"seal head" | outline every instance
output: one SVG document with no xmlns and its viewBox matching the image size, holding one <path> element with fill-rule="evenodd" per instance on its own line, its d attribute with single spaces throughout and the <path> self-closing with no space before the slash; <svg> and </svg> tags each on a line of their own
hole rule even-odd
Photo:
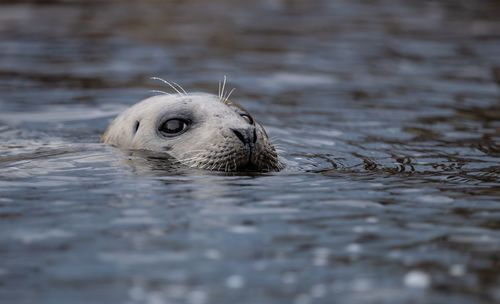
<svg viewBox="0 0 500 304">
<path fill-rule="evenodd" d="M 116 117 L 101 138 L 103 142 L 123 149 L 136 150 L 143 150 L 166 153 L 184 165 L 196 168 L 218 171 L 279 171 L 283 166 L 279 160 L 276 150 L 270 142 L 264 129 L 247 111 L 237 104 L 227 99 L 222 99 L 215 95 L 202 93 L 189 93 L 191 94 L 160 95 L 146 99 L 132 106 Z"/>
</svg>

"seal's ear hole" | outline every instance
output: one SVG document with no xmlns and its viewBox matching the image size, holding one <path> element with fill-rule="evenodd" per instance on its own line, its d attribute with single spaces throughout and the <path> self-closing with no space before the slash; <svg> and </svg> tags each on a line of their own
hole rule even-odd
<svg viewBox="0 0 500 304">
<path fill-rule="evenodd" d="M 140 126 L 140 121 L 136 121 L 134 125 L 134 134 L 137 132 Z"/>
</svg>

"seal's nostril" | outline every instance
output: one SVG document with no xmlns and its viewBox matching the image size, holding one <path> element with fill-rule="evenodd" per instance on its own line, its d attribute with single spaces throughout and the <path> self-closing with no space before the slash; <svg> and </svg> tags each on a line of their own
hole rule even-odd
<svg viewBox="0 0 500 304">
<path fill-rule="evenodd" d="M 243 134 L 239 131 L 235 129 L 231 129 L 236 136 L 245 144 L 246 142 L 246 140 Z"/>
<path fill-rule="evenodd" d="M 253 143 L 256 143 L 257 139 L 256 129 L 254 127 L 253 134 Z"/>
</svg>

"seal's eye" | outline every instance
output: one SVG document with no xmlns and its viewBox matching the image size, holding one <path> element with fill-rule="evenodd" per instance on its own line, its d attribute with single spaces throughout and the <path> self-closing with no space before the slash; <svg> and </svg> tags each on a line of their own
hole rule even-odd
<svg viewBox="0 0 500 304">
<path fill-rule="evenodd" d="M 179 135 L 185 131 L 187 129 L 188 125 L 186 121 L 181 119 L 170 119 L 165 122 L 160 126 L 159 131 L 163 134 L 167 136 L 174 136 Z"/>
<path fill-rule="evenodd" d="M 252 125 L 254 124 L 254 120 L 253 119 L 250 115 L 246 114 L 240 114 L 240 116 L 244 118 L 248 123 Z"/>
</svg>

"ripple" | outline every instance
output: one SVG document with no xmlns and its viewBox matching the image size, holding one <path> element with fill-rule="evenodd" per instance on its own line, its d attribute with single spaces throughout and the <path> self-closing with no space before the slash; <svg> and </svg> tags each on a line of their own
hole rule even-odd
<svg viewBox="0 0 500 304">
<path fill-rule="evenodd" d="M 448 204 L 453 202 L 454 200 L 451 198 L 445 196 L 435 195 L 422 195 L 424 196 L 419 196 L 418 199 L 421 202 L 435 204 Z"/>
<path fill-rule="evenodd" d="M 245 278 L 239 275 L 231 275 L 233 276 L 229 276 L 226 280 L 226 286 L 231 289 L 238 289 L 242 288 L 245 284 Z"/>
<path fill-rule="evenodd" d="M 426 273 L 421 271 L 415 270 L 407 273 L 404 278 L 404 283 L 407 287 L 411 288 L 424 289 L 429 287 L 431 282 L 430 276 Z"/>
<path fill-rule="evenodd" d="M 350 200 L 341 200 L 323 201 L 322 204 L 332 205 L 340 207 L 359 208 L 381 208 L 384 206 L 376 202 L 364 200 L 354 200 L 348 199 Z"/>
<path fill-rule="evenodd" d="M 106 252 L 104 253 L 99 253 L 98 255 L 100 260 L 120 264 L 128 264 L 132 265 L 137 264 L 153 264 L 167 262 L 179 262 L 184 261 L 188 259 L 188 255 L 181 253 L 143 253 L 115 252 Z"/>
<path fill-rule="evenodd" d="M 42 242 L 53 239 L 58 239 L 63 238 L 61 239 L 69 238 L 75 235 L 71 233 L 63 230 L 57 229 L 52 229 L 43 231 L 35 230 L 25 230 L 15 231 L 12 235 L 12 237 L 25 243 L 29 244 L 31 243 Z"/>
</svg>

